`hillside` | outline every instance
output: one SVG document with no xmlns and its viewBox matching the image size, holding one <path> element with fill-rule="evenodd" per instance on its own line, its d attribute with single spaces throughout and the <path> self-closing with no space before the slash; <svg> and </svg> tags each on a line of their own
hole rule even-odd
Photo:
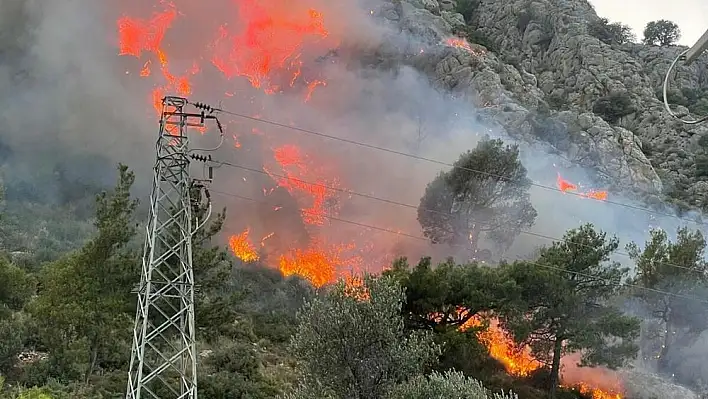
<svg viewBox="0 0 708 399">
<path fill-rule="evenodd" d="M 203 399 L 464 399 L 697 399 L 706 389 L 708 270 L 704 227 L 680 215 L 700 216 L 708 207 L 708 124 L 687 127 L 668 116 L 658 95 L 667 67 L 683 47 L 646 45 L 607 38 L 606 24 L 586 0 L 289 0 L 216 0 L 203 7 L 189 0 L 105 2 L 67 0 L 45 3 L 0 0 L 0 151 L 2 206 L 0 210 L 0 399 L 104 399 L 125 397 L 152 179 L 157 117 L 163 117 L 160 98 L 171 93 L 211 104 L 224 129 L 220 146 L 214 128 L 193 129 L 190 146 L 213 158 L 209 197 L 192 198 L 193 249 L 199 397 Z M 708 54 L 690 67 L 679 67 L 670 96 L 681 112 L 708 115 Z M 155 397 L 169 399 L 175 375 L 151 381 Z M 214 212 L 206 227 L 200 221 L 212 204 Z M 178 338 L 172 336 L 160 348 L 175 348 Z M 209 176 L 200 163 L 191 177 Z"/>
<path fill-rule="evenodd" d="M 639 44 L 607 44 L 590 34 L 590 25 L 600 18 L 586 1 L 516 1 L 512 2 L 468 1 L 459 6 L 452 2 L 439 3 L 432 0 L 403 2 L 397 13 L 391 4 L 384 14 L 412 33 L 423 33 L 426 41 L 442 42 L 454 32 L 464 31 L 472 42 L 486 47 L 474 47 L 473 51 L 450 51 L 445 54 L 427 54 L 412 62 L 442 87 L 469 95 L 490 122 L 501 124 L 510 135 L 549 142 L 572 161 L 597 170 L 599 179 L 615 190 L 642 196 L 646 193 L 662 193 L 693 207 L 702 207 L 707 186 L 702 171 L 696 169 L 696 160 L 705 152 L 698 141 L 706 132 L 706 126 L 685 126 L 667 115 L 657 95 L 669 64 L 683 48 L 647 46 Z M 690 67 L 680 67 L 672 87 L 700 93 L 708 86 L 704 64 L 708 58 L 704 56 Z M 608 122 L 592 111 L 598 101 L 616 92 L 632 99 L 628 114 Z M 468 14 L 466 25 L 453 6 Z"/>
</svg>

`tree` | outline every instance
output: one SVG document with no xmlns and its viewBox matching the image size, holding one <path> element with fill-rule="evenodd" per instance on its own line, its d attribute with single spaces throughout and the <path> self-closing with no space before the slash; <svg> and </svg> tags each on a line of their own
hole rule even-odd
<svg viewBox="0 0 708 399">
<path fill-rule="evenodd" d="M 648 45 L 654 45 L 667 46 L 672 45 L 680 39 L 681 33 L 678 25 L 670 21 L 661 19 L 661 20 L 649 22 L 646 26 L 643 33 L 644 37 L 643 42 Z"/>
<path fill-rule="evenodd" d="M 478 240 L 484 235 L 498 245 L 499 249 L 507 249 L 522 229 L 533 225 L 537 214 L 531 203 L 529 192 L 531 181 L 527 176 L 527 171 L 520 161 L 518 146 L 505 145 L 501 140 L 491 140 L 485 139 L 473 150 L 462 154 L 450 171 L 442 172 L 427 186 L 418 208 L 418 220 L 422 226 L 424 235 L 434 243 L 441 243 L 468 248 L 475 254 L 478 250 Z"/>
<path fill-rule="evenodd" d="M 591 22 L 588 27 L 590 35 L 594 36 L 604 43 L 607 44 L 623 44 L 631 42 L 635 40 L 634 34 L 629 26 L 618 23 L 610 23 L 607 18 L 599 18 L 599 19 Z"/>
<path fill-rule="evenodd" d="M 637 273 L 634 284 L 646 289 L 639 289 L 634 293 L 645 303 L 652 315 L 664 325 L 666 331 L 658 358 L 659 370 L 663 372 L 668 370 L 668 355 L 673 345 L 682 334 L 684 339 L 694 339 L 708 328 L 708 314 L 703 303 L 690 299 L 691 296 L 698 296 L 698 291 L 705 291 L 708 265 L 704 259 L 706 241 L 700 231 L 690 232 L 686 227 L 678 229 L 675 242 L 671 242 L 664 230 L 656 229 L 652 230 L 643 250 L 634 242 L 627 245 L 628 252 L 636 265 Z"/>
<path fill-rule="evenodd" d="M 132 219 L 138 202 L 131 198 L 130 191 L 135 179 L 134 175 L 125 165 L 120 165 L 118 183 L 112 192 L 98 194 L 96 202 L 96 221 L 97 235 L 82 248 L 45 267 L 40 278 L 40 290 L 36 299 L 30 306 L 31 313 L 35 316 L 41 341 L 49 349 L 51 362 L 59 376 L 87 381 L 100 367 L 109 366 L 118 353 L 127 358 L 129 351 L 126 347 L 135 307 L 131 291 L 137 280 L 138 255 L 127 246 L 135 234 L 136 225 Z"/>
<path fill-rule="evenodd" d="M 34 292 L 34 284 L 29 275 L 3 257 L 0 257 L 0 370 L 0 375 L 8 372 L 15 364 L 17 354 L 21 351 L 23 346 L 25 325 L 24 318 L 18 313 L 29 300 Z"/>
<path fill-rule="evenodd" d="M 582 352 L 581 366 L 604 365 L 611 368 L 621 367 L 626 360 L 635 356 L 638 350 L 634 342 L 639 333 L 639 320 L 624 315 L 617 309 L 608 305 L 606 301 L 617 292 L 628 271 L 609 261 L 609 256 L 618 248 L 618 240 L 614 238 L 608 240 L 605 233 L 595 231 L 589 224 L 567 232 L 563 240 L 541 249 L 537 262 L 519 262 L 502 266 L 518 287 L 511 293 L 516 301 L 503 311 L 501 319 L 503 326 L 512 333 L 518 342 L 529 345 L 535 357 L 540 361 L 550 365 L 549 395 L 554 399 L 559 382 L 560 360 L 563 355 L 574 352 Z"/>
<path fill-rule="evenodd" d="M 361 285 L 346 285 L 342 282 L 321 292 L 304 305 L 298 316 L 299 324 L 291 344 L 292 353 L 300 360 L 304 377 L 296 391 L 289 398 L 346 398 L 369 399 L 380 398 L 396 384 L 423 372 L 425 366 L 433 364 L 441 349 L 433 343 L 430 335 L 416 332 L 407 335 L 400 313 L 404 298 L 403 289 L 390 277 L 379 277 L 365 276 Z"/>
<path fill-rule="evenodd" d="M 497 269 L 474 264 L 462 265 L 456 264 L 450 259 L 433 267 L 430 257 L 420 259 L 419 263 L 411 269 L 406 259 L 402 258 L 395 261 L 392 268 L 384 272 L 384 276 L 393 276 L 405 289 L 406 299 L 403 305 L 403 314 L 408 328 L 441 332 L 457 329 L 475 315 L 495 309 L 502 300 L 499 293 L 510 287 L 501 283 Z M 430 318 L 432 314 L 440 315 L 440 318 Z"/>
</svg>

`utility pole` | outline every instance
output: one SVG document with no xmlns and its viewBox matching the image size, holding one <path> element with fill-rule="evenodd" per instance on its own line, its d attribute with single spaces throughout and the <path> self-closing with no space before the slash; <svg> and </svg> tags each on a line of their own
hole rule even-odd
<svg viewBox="0 0 708 399">
<path fill-rule="evenodd" d="M 187 99 L 178 97 L 164 97 L 157 146 L 157 155 L 153 176 L 153 185 L 150 201 L 150 213 L 145 241 L 140 284 L 137 288 L 138 300 L 133 336 L 132 351 L 125 399 L 197 399 L 197 357 L 195 341 L 195 284 L 192 263 L 192 235 L 207 222 L 195 220 L 193 210 L 195 203 L 202 201 L 201 197 L 210 198 L 203 182 L 211 180 L 211 167 L 208 180 L 192 180 L 189 172 L 190 158 L 205 161 L 207 157 L 196 156 L 190 152 L 188 130 L 197 130 L 189 128 L 204 128 L 206 119 L 215 120 L 223 137 L 221 125 L 214 115 L 206 115 L 204 111 L 215 111 L 208 106 L 201 104 L 190 104 Z M 195 113 L 186 112 L 185 108 L 190 105 L 202 110 Z"/>
</svg>

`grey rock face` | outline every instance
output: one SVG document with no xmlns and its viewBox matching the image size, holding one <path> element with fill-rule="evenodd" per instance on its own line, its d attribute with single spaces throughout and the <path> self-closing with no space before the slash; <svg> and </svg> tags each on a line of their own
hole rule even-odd
<svg viewBox="0 0 708 399">
<path fill-rule="evenodd" d="M 437 1 L 437 8 L 429 1 L 409 0 L 396 9 L 402 30 L 419 35 L 425 42 L 441 44 L 436 51 L 427 51 L 416 56 L 410 62 L 440 87 L 464 94 L 487 120 L 502 127 L 512 136 L 530 141 L 542 140 L 554 146 L 572 160 L 584 166 L 595 168 L 614 189 L 657 194 L 663 189 L 656 166 L 681 174 L 680 167 L 658 154 L 650 160 L 642 149 L 644 139 L 651 143 L 658 143 L 675 134 L 678 124 L 666 116 L 654 94 L 655 78 L 643 72 L 643 64 L 624 51 L 607 46 L 586 33 L 586 17 L 595 14 L 590 7 L 580 7 L 584 3 L 559 0 L 516 0 L 504 1 L 482 0 L 473 23 L 497 50 L 497 54 L 482 46 L 472 44 L 469 49 L 441 45 L 463 21 L 461 15 L 449 11 Z M 635 114 L 626 116 L 614 127 L 590 111 L 596 100 L 612 91 L 628 91 L 640 110 Z M 551 111 L 548 104 L 549 96 L 566 98 L 567 109 L 559 112 Z M 687 140 L 670 143 L 677 146 L 689 146 L 689 137 L 697 133 L 683 130 Z"/>
<path fill-rule="evenodd" d="M 605 44 L 588 34 L 588 23 L 598 18 L 591 6 L 585 0 L 513 0 L 507 1 L 481 0 L 471 23 L 506 57 L 518 60 L 519 67 L 538 77 L 538 87 L 547 95 L 563 98 L 569 111 L 582 113 L 590 111 L 599 98 L 613 92 L 628 92 L 637 111 L 619 120 L 615 128 L 596 123 L 592 134 L 601 134 L 604 145 L 598 151 L 620 152 L 626 155 L 627 168 L 620 168 L 623 172 L 610 173 L 628 185 L 637 184 L 637 188 L 661 187 L 656 174 L 649 168 L 643 147 L 651 165 L 670 181 L 679 182 L 688 188 L 688 193 L 693 192 L 692 186 L 706 178 L 695 177 L 695 155 L 698 150 L 696 142 L 699 137 L 708 133 L 708 125 L 689 126 L 680 123 L 668 115 L 656 95 L 671 61 L 683 49 L 676 47 L 661 48 L 634 44 L 619 46 Z M 673 85 L 677 87 L 706 87 L 706 58 L 692 66 L 679 68 Z M 611 136 L 617 139 L 614 150 L 610 150 L 609 140 Z M 604 172 L 617 168 L 607 165 L 597 165 Z M 612 159 L 607 152 L 597 160 Z M 688 198 L 688 202 L 699 203 L 696 198 Z M 574 135 L 572 127 L 568 135 Z"/>
</svg>

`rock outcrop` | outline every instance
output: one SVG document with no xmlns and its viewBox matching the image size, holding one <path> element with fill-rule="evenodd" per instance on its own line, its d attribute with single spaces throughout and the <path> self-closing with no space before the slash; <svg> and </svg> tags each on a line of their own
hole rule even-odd
<svg viewBox="0 0 708 399">
<path fill-rule="evenodd" d="M 420 37 L 422 42 L 443 45 L 411 57 L 408 62 L 427 75 L 435 84 L 470 99 L 486 120 L 503 128 L 512 136 L 548 142 L 573 162 L 596 169 L 604 185 L 645 198 L 680 191 L 683 201 L 693 206 L 705 206 L 708 180 L 696 172 L 696 155 L 702 152 L 698 139 L 708 133 L 708 125 L 684 125 L 667 114 L 657 94 L 669 65 L 682 48 L 678 47 L 661 48 L 635 44 L 609 45 L 590 35 L 588 25 L 599 18 L 586 0 L 477 0 L 466 24 L 463 16 L 455 12 L 456 3 L 450 0 L 395 0 L 380 9 L 378 13 L 404 31 Z M 605 100 L 614 93 L 621 93 L 631 100 L 632 111 L 608 123 L 605 116 L 593 113 L 599 101 Z M 676 87 L 700 88 L 708 86 L 708 78 L 703 61 L 688 67 L 680 67 L 672 84 Z M 470 47 L 445 45 L 455 32 L 468 31 Z M 678 112 L 689 112 L 679 106 Z"/>
</svg>

